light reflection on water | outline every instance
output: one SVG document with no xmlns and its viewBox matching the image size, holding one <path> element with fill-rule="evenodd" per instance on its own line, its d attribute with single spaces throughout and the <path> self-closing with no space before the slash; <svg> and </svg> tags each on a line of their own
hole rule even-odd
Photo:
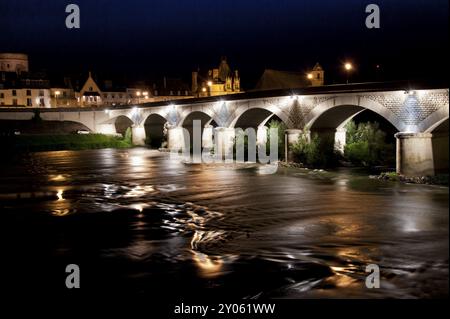
<svg viewBox="0 0 450 319">
<path fill-rule="evenodd" d="M 348 171 L 332 172 L 279 168 L 276 174 L 270 174 L 273 166 L 243 165 L 190 165 L 171 160 L 164 154 L 139 148 L 127 150 L 107 150 L 37 153 L 17 164 L 2 168 L 1 179 L 8 182 L 0 184 L 0 202 L 15 241 L 10 248 L 35 253 L 46 263 L 77 259 L 88 263 L 105 265 L 108 274 L 123 279 L 122 288 L 151 292 L 164 290 L 167 283 L 181 281 L 180 294 L 185 290 L 207 295 L 213 293 L 251 298 L 268 297 L 390 297 L 411 298 L 448 295 L 448 188 L 442 188 L 381 182 Z M 370 263 L 379 264 L 382 271 L 382 289 L 370 291 L 364 287 L 365 266 Z M 105 276 L 99 270 L 91 280 L 103 289 L 112 289 Z M 27 175 L 23 175 L 23 167 L 27 167 Z M 26 258 L 27 253 L 16 258 Z M 57 219 L 47 219 L 47 215 Z"/>
</svg>

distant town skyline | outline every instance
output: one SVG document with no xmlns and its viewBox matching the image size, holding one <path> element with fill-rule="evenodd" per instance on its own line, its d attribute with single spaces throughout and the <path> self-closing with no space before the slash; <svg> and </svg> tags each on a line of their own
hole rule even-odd
<svg viewBox="0 0 450 319">
<path fill-rule="evenodd" d="M 34 71 L 44 69 L 51 73 L 72 73 L 92 71 L 106 77 L 125 77 L 135 80 L 165 76 L 181 76 L 188 80 L 193 69 L 214 65 L 219 57 L 225 55 L 237 69 L 241 70 L 243 81 L 242 86 L 247 89 L 253 87 L 266 68 L 303 72 L 319 61 L 327 73 L 326 83 L 343 83 L 345 75 L 341 64 L 349 59 L 355 66 L 354 81 L 365 81 L 428 78 L 445 78 L 448 50 L 447 46 L 448 30 L 447 20 L 448 2 L 441 0 L 426 2 L 419 0 L 395 2 L 377 1 L 381 11 L 381 29 L 368 29 L 364 26 L 366 1 L 354 0 L 339 2 L 325 0 L 316 3 L 284 0 L 209 2 L 201 0 L 181 1 L 92 1 L 80 0 L 75 2 L 81 9 L 81 28 L 70 30 L 64 26 L 66 1 L 21 1 L 3 0 L 0 4 L 0 29 L 7 31 L 0 34 L 0 52 L 22 52 L 28 54 Z"/>
</svg>

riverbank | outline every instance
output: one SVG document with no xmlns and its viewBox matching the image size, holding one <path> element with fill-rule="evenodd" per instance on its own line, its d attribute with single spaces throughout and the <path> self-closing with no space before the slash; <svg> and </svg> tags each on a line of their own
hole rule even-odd
<svg viewBox="0 0 450 319">
<path fill-rule="evenodd" d="M 395 172 L 384 172 L 379 175 L 374 176 L 370 176 L 379 180 L 392 181 L 408 183 L 417 184 L 434 185 L 449 186 L 449 174 L 438 174 L 434 176 L 417 176 L 411 177 L 399 174 Z"/>
<path fill-rule="evenodd" d="M 7 152 L 17 153 L 30 152 L 69 150 L 81 150 L 90 149 L 113 148 L 125 148 L 132 147 L 131 137 L 126 136 L 123 138 L 119 136 L 114 136 L 99 134 L 68 134 L 64 135 L 31 135 L 1 136 L 0 138 L 0 142 L 3 148 L 6 148 Z"/>
<path fill-rule="evenodd" d="M 399 174 L 395 172 L 383 172 L 379 173 L 379 168 L 372 168 L 377 173 L 373 173 L 368 167 L 366 172 L 370 173 L 368 176 L 373 179 L 376 179 L 384 181 L 389 181 L 406 183 L 415 184 L 432 185 L 449 186 L 449 174 L 438 174 L 434 176 L 407 176 Z M 293 168 L 308 170 L 316 172 L 326 172 L 326 170 L 321 169 L 317 169 L 306 167 L 303 164 L 294 162 L 287 162 L 280 161 L 279 164 L 280 167 Z M 348 168 L 349 166 L 343 166 Z"/>
</svg>

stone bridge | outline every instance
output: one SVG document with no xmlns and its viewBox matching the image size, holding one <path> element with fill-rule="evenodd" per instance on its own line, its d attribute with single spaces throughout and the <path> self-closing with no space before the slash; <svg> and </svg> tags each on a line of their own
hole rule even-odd
<svg viewBox="0 0 450 319">
<path fill-rule="evenodd" d="M 397 131 L 397 171 L 409 175 L 432 175 L 436 171 L 448 171 L 448 143 L 449 89 L 444 85 L 435 85 L 419 83 L 397 82 L 393 83 L 367 83 L 347 85 L 336 85 L 298 89 L 254 92 L 233 95 L 142 104 L 109 108 L 71 108 L 39 109 L 42 120 L 72 121 L 81 123 L 92 132 L 110 134 L 124 131 L 125 127 L 132 127 L 133 142 L 141 146 L 147 138 L 157 141 L 162 139 L 166 130 L 168 147 L 172 149 L 180 148 L 183 140 L 184 128 L 191 132 L 194 119 L 202 122 L 202 146 L 212 146 L 213 138 L 227 145 L 232 145 L 234 136 L 234 128 L 244 128 L 252 127 L 256 129 L 259 142 L 266 137 L 266 124 L 271 119 L 281 120 L 287 126 L 286 137 L 289 145 L 295 142 L 302 130 L 316 131 L 322 134 L 334 134 L 337 148 L 342 148 L 345 143 L 345 124 L 362 111 L 369 110 L 381 116 L 392 124 Z M 0 109 L 0 119 L 28 120 L 33 117 L 35 109 L 29 108 L 8 108 Z"/>
</svg>

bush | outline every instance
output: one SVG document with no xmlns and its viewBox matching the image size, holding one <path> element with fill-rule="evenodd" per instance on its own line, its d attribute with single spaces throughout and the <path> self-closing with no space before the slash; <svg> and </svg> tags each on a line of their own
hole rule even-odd
<svg viewBox="0 0 450 319">
<path fill-rule="evenodd" d="M 310 132 L 303 132 L 299 137 L 297 142 L 293 144 L 292 149 L 295 161 L 299 162 L 309 167 L 331 167 L 335 166 L 338 162 L 338 155 L 334 149 L 334 139 L 330 138 L 321 138 L 315 133 L 309 138 Z"/>
<path fill-rule="evenodd" d="M 131 129 L 130 133 L 126 133 L 124 138 L 100 134 L 94 134 L 80 135 L 76 134 L 68 135 L 22 135 L 9 137 L 4 144 L 5 144 L 9 147 L 11 151 L 16 152 L 53 151 L 51 150 L 78 150 L 104 148 L 126 148 L 132 146 L 131 139 Z"/>
<path fill-rule="evenodd" d="M 352 120 L 346 125 L 347 132 L 346 137 L 347 143 L 344 149 L 345 157 L 354 164 L 369 167 L 380 165 L 390 165 L 395 161 L 394 146 L 386 143 L 386 135 L 383 131 L 379 129 L 379 124 L 375 122 L 373 123 L 369 122 L 356 125 Z"/>
<path fill-rule="evenodd" d="M 131 127 L 128 127 L 125 132 L 123 139 L 124 142 L 131 145 L 132 143 L 132 131 Z"/>
</svg>

